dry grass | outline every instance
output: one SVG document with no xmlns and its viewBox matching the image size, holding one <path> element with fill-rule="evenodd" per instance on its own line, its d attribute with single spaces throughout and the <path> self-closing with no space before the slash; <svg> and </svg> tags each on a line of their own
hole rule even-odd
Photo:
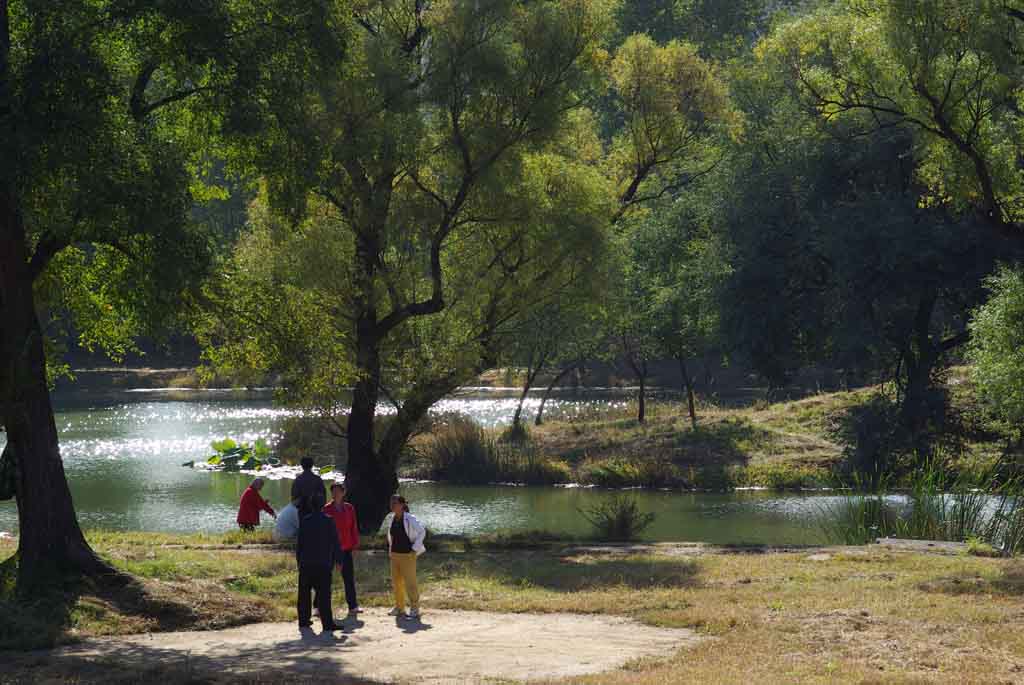
<svg viewBox="0 0 1024 685">
<path fill-rule="evenodd" d="M 813 550 L 755 553 L 661 546 L 642 550 L 609 552 L 556 547 L 548 550 L 432 551 L 422 558 L 420 575 L 426 608 L 475 609 L 505 612 L 576 612 L 627 615 L 654 626 L 690 627 L 711 638 L 696 648 L 584 680 L 591 683 L 844 682 L 1020 682 L 1024 677 L 1024 565 L 1020 561 L 888 551 L 877 548 L 838 548 L 811 555 Z M 212 549 L 157 547 L 147 551 L 108 536 L 96 545 L 122 567 L 175 591 L 198 587 L 209 596 L 220 594 L 227 603 L 247 602 L 260 607 L 264 620 L 293 619 L 294 564 L 287 551 L 272 548 Z M 360 555 L 357 562 L 362 603 L 385 607 L 389 598 L 385 556 L 379 552 Z M 105 623 L 101 620 L 79 624 L 76 636 L 137 630 L 136 623 Z"/>
<path fill-rule="evenodd" d="M 841 459 L 842 448 L 827 438 L 830 417 L 846 408 L 864 400 L 870 391 L 861 391 L 822 394 L 801 400 L 771 405 L 740 408 L 704 407 L 700 413 L 698 427 L 693 429 L 683 406 L 674 402 L 654 403 L 646 424 L 640 424 L 628 413 L 598 420 L 565 422 L 553 421 L 531 430 L 532 443 L 548 458 L 563 460 L 573 467 L 581 480 L 585 480 L 586 469 L 595 464 L 624 459 L 668 465 L 676 469 L 684 483 L 699 487 L 734 485 L 800 486 L 814 479 L 826 481 L 833 466 Z"/>
</svg>

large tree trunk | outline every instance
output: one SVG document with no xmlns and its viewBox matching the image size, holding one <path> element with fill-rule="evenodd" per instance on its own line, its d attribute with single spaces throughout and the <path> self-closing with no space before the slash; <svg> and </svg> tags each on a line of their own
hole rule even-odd
<svg viewBox="0 0 1024 685">
<path fill-rule="evenodd" d="M 695 400 L 692 380 L 687 367 L 684 356 L 680 355 L 677 359 L 683 382 L 683 390 L 687 398 L 688 410 L 692 426 L 695 431 L 697 427 L 697 421 L 695 409 Z"/>
<path fill-rule="evenodd" d="M 42 332 L 35 310 L 32 284 L 33 276 L 28 257 L 25 232 L 13 197 L 0 187 L 0 366 L 0 416 L 6 429 L 10 452 L 16 462 L 16 494 L 19 517 L 19 561 L 18 586 L 24 588 L 52 579 L 55 572 L 70 574 L 91 574 L 113 572 L 111 568 L 98 559 L 85 540 L 78 523 L 59 451 L 58 437 L 48 389 Z"/>
<path fill-rule="evenodd" d="M 346 477 L 348 497 L 356 510 L 361 532 L 369 534 L 376 532 L 388 512 L 389 496 L 398 490 L 397 470 L 379 457 L 375 437 L 376 412 L 380 393 L 381 372 L 379 340 L 375 326 L 376 312 L 371 310 L 357 323 L 356 360 L 359 378 L 354 387 L 352 403 L 347 429 L 347 454 Z"/>
</svg>

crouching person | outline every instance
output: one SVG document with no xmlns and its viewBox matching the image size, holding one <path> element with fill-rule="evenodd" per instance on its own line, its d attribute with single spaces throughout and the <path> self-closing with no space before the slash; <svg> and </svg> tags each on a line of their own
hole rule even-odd
<svg viewBox="0 0 1024 685">
<path fill-rule="evenodd" d="M 278 542 L 294 541 L 296 539 L 300 525 L 299 500 L 295 500 L 284 507 L 278 514 L 273 534 L 273 539 Z"/>
<path fill-rule="evenodd" d="M 301 519 L 297 538 L 296 553 L 298 568 L 298 591 L 297 610 L 300 629 L 310 627 L 312 608 L 311 594 L 315 593 L 315 600 L 323 630 L 329 632 L 341 629 L 334 623 L 331 602 L 332 573 L 335 566 L 341 564 L 342 556 L 334 521 L 321 512 L 326 499 L 322 490 L 313 495 L 305 508 L 310 512 Z"/>
<path fill-rule="evenodd" d="M 239 508 L 236 520 L 240 528 L 244 531 L 254 531 L 260 524 L 260 512 L 264 511 L 276 519 L 277 515 L 269 503 L 262 498 L 261 493 L 264 483 L 263 478 L 255 478 L 244 492 L 240 500 Z"/>
</svg>

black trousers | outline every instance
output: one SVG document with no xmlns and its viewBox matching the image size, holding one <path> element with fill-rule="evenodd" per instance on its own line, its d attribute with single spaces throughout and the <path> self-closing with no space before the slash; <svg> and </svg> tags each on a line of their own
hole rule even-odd
<svg viewBox="0 0 1024 685">
<path fill-rule="evenodd" d="M 298 619 L 300 626 L 310 625 L 312 608 L 311 593 L 315 592 L 316 597 L 315 601 L 321 623 L 325 630 L 334 625 L 331 601 L 332 567 L 300 567 L 299 570 L 297 607 Z"/>
<path fill-rule="evenodd" d="M 341 572 L 344 584 L 346 602 L 349 609 L 352 610 L 358 606 L 354 576 L 354 565 L 353 554 L 351 550 L 342 552 L 341 565 Z"/>
</svg>

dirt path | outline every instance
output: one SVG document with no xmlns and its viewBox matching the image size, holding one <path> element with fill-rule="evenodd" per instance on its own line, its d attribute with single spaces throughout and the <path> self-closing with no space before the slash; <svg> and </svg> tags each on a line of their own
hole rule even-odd
<svg viewBox="0 0 1024 685">
<path fill-rule="evenodd" d="M 277 674 L 294 680 L 414 682 L 482 682 L 494 679 L 519 681 L 579 676 L 619 668 L 631 660 L 643 657 L 669 657 L 681 648 L 695 644 L 699 639 L 691 630 L 653 628 L 625 618 L 568 614 L 505 614 L 481 612 L 430 611 L 420 622 L 398 621 L 379 609 L 371 609 L 331 637 L 300 630 L 293 623 L 265 623 L 218 631 L 167 633 L 90 640 L 50 652 L 56 658 L 112 659 L 125 666 L 152 666 L 155 662 L 188 668 L 198 673 Z"/>
</svg>

